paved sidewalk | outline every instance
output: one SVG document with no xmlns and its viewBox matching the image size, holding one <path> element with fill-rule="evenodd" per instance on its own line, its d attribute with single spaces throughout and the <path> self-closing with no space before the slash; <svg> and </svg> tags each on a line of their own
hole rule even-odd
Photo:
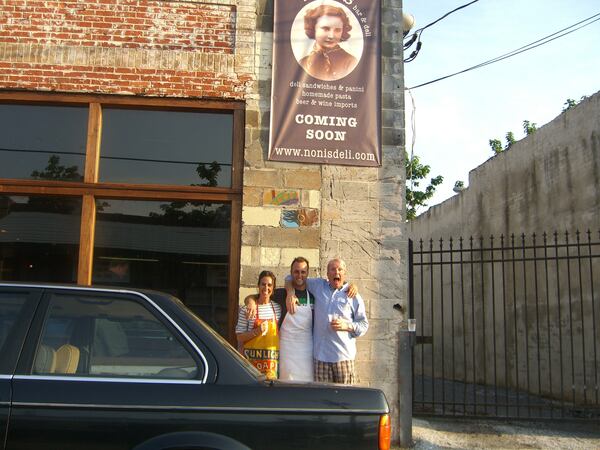
<svg viewBox="0 0 600 450">
<path fill-rule="evenodd" d="M 565 422 L 553 421 L 537 422 L 490 420 L 478 420 L 438 418 L 428 418 L 426 419 L 413 419 L 413 438 L 416 450 L 453 449 L 572 449 L 590 450 L 600 449 L 600 422 Z M 400 446 L 393 449 L 398 450 Z"/>
</svg>

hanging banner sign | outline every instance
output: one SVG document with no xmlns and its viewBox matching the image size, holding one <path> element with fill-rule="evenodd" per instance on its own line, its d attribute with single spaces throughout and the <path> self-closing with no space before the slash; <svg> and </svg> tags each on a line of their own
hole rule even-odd
<svg viewBox="0 0 600 450">
<path fill-rule="evenodd" d="M 381 89 L 380 0 L 274 0 L 274 31 L 269 160 L 359 166 L 381 166 Z"/>
</svg>

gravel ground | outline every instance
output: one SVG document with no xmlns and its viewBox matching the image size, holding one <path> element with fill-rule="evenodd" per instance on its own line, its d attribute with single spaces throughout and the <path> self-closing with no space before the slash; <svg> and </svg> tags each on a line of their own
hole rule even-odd
<svg viewBox="0 0 600 450">
<path fill-rule="evenodd" d="M 426 419 L 413 419 L 414 450 L 455 449 L 583 449 L 587 450 L 600 449 L 600 422 L 529 422 L 430 418 Z M 393 449 L 399 450 L 400 446 Z"/>
</svg>

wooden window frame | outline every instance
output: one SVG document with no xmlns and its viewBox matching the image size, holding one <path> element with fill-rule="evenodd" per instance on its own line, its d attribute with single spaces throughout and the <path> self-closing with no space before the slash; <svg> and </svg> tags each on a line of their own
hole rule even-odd
<svg viewBox="0 0 600 450">
<path fill-rule="evenodd" d="M 148 98 L 103 95 L 20 92 L 2 91 L 0 95 L 0 103 L 51 105 L 59 106 L 72 105 L 89 105 L 84 177 L 83 182 L 72 182 L 37 180 L 6 179 L 0 178 L 0 193 L 14 195 L 35 195 L 76 196 L 82 198 L 82 206 L 77 283 L 83 285 L 91 285 L 95 227 L 96 223 L 95 198 L 139 200 L 177 200 L 222 202 L 231 204 L 231 217 L 228 286 L 228 320 L 229 340 L 235 343 L 235 314 L 238 306 L 241 242 L 241 226 L 243 175 L 243 159 L 245 116 L 245 102 L 192 99 Z M 200 112 L 230 112 L 233 117 L 232 158 L 231 187 L 203 187 L 150 184 L 134 184 L 98 182 L 101 137 L 102 131 L 102 108 L 113 106 L 146 109 L 177 110 L 194 110 Z"/>
</svg>

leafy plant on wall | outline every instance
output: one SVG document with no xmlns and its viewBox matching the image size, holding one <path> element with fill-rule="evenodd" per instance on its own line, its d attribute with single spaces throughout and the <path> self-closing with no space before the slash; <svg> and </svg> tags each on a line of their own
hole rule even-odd
<svg viewBox="0 0 600 450">
<path fill-rule="evenodd" d="M 420 190 L 421 184 L 426 181 L 431 169 L 429 165 L 422 164 L 418 156 L 414 155 L 411 159 L 405 150 L 406 186 L 406 220 L 413 220 L 417 215 L 417 208 L 427 206 L 427 201 L 432 198 L 436 189 L 443 181 L 443 177 L 440 175 L 430 178 L 428 184 L 424 185 L 424 189 Z"/>
</svg>

